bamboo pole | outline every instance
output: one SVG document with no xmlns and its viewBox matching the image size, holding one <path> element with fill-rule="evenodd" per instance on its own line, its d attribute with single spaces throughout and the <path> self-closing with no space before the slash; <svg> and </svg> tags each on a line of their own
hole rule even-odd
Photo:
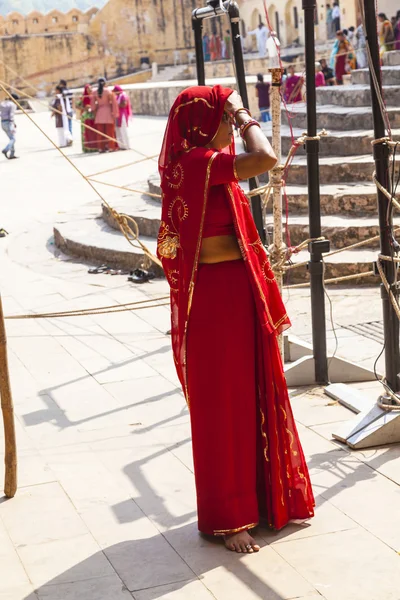
<svg viewBox="0 0 400 600">
<path fill-rule="evenodd" d="M 11 498 L 15 495 L 17 488 L 17 455 L 13 404 L 9 374 L 7 352 L 7 343 L 2 301 L 0 295 L 0 386 L 1 406 L 3 417 L 5 440 L 5 477 L 4 492 L 6 497 Z"/>
<path fill-rule="evenodd" d="M 281 162 L 282 158 L 281 153 L 281 98 L 282 68 L 272 68 L 268 70 L 272 75 L 271 98 L 272 134 L 272 147 L 277 158 L 277 165 L 271 170 L 270 175 L 273 191 L 273 218 L 274 222 L 273 229 L 273 244 L 270 253 L 275 263 L 280 262 L 280 258 L 283 247 L 282 220 L 282 178 L 283 170 Z M 281 293 L 283 285 L 283 273 L 279 272 L 274 275 Z M 283 356 L 283 336 L 279 336 L 279 346 Z"/>
</svg>

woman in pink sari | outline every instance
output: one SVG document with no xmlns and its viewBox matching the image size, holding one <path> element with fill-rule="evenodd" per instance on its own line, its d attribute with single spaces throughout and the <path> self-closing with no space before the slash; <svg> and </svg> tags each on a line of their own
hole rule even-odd
<svg viewBox="0 0 400 600">
<path fill-rule="evenodd" d="M 283 92 L 285 101 L 289 104 L 293 103 L 302 102 L 302 89 L 304 82 L 304 78 L 295 74 L 295 67 L 292 65 L 288 67 L 288 75 L 284 84 Z"/>
<path fill-rule="evenodd" d="M 126 150 L 130 149 L 128 130 L 129 121 L 132 116 L 131 102 L 128 94 L 124 92 L 121 86 L 117 85 L 112 89 L 116 97 L 119 109 L 119 116 L 116 121 L 116 135 L 119 147 L 122 150 Z"/>
<path fill-rule="evenodd" d="M 254 223 L 249 202 L 237 181 L 267 172 L 276 162 L 276 158 L 258 123 L 243 106 L 239 94 L 219 85 L 188 88 L 179 95 L 171 109 L 159 162 L 162 192 L 162 218 L 158 241 L 158 251 L 171 291 L 172 346 L 175 365 L 190 411 L 198 513 L 198 528 L 203 533 L 223 538 L 227 549 L 240 553 L 253 553 L 260 549 L 249 532 L 262 520 L 270 527 L 280 529 L 292 519 L 307 519 L 313 516 L 314 499 L 305 461 L 291 409 L 276 336 L 290 325 L 268 258 Z M 234 154 L 233 123 L 239 128 L 249 153 Z"/>
</svg>

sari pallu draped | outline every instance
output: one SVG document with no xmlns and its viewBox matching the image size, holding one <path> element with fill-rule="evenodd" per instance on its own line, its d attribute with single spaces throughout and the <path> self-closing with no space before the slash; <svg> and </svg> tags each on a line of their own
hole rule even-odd
<svg viewBox="0 0 400 600">
<path fill-rule="evenodd" d="M 255 227 L 248 200 L 235 180 L 223 186 L 231 209 L 237 238 L 242 253 L 247 283 L 252 296 L 253 309 L 247 311 L 249 327 L 253 318 L 255 326 L 253 354 L 255 358 L 253 368 L 247 366 L 243 376 L 249 378 L 248 390 L 251 397 L 253 382 L 256 395 L 251 401 L 256 415 L 254 424 L 257 465 L 249 464 L 247 469 L 257 469 L 257 484 L 247 499 L 236 500 L 231 497 L 232 489 L 238 489 L 234 461 L 219 465 L 219 471 L 227 469 L 227 479 L 219 481 L 218 502 L 213 503 L 208 496 L 203 504 L 203 485 L 195 472 L 198 489 L 199 526 L 204 533 L 222 535 L 254 526 L 259 517 L 264 517 L 272 527 L 280 529 L 291 519 L 313 516 L 314 499 L 307 469 L 290 406 L 276 335 L 290 325 L 264 248 Z M 167 131 L 160 162 L 163 195 L 162 206 L 162 219 L 158 242 L 158 253 L 171 289 L 172 346 L 175 364 L 189 407 L 191 403 L 189 385 L 188 364 L 193 368 L 192 355 L 188 361 L 187 351 L 192 352 L 194 339 L 187 337 L 194 334 L 189 325 L 193 302 L 197 316 L 199 310 L 195 297 L 201 245 L 211 175 L 222 166 L 220 152 L 195 145 L 208 142 L 201 137 L 210 137 L 205 116 L 209 107 L 211 121 L 214 117 L 219 123 L 223 112 L 218 104 L 223 87 L 213 95 L 208 88 L 196 88 L 194 94 L 200 97 L 186 99 L 172 108 L 170 120 L 174 119 L 181 107 L 196 103 L 200 113 L 189 114 L 180 124 L 180 131 L 171 136 Z M 193 410 L 193 431 L 201 432 L 193 440 L 195 466 L 203 461 L 208 442 L 198 426 L 197 406 Z M 225 364 L 224 374 L 234 379 L 236 374 Z M 246 409 L 244 404 L 237 407 L 239 422 Z M 213 422 L 213 414 L 205 411 L 202 418 Z M 209 292 L 218 303 L 218 290 L 210 288 Z M 221 498 L 226 498 L 224 516 L 220 512 Z M 247 523 L 244 516 L 251 513 L 252 521 Z M 217 452 L 213 459 L 216 464 L 220 459 Z M 206 272 L 209 265 L 201 265 L 200 269 Z M 247 443 L 245 432 L 240 443 Z M 221 407 L 228 398 L 221 397 Z M 209 515 L 204 518 L 204 504 Z M 181 135 L 182 139 L 180 151 L 178 145 Z M 219 434 L 224 437 L 223 425 Z M 213 382 L 209 381 L 211 394 Z M 230 328 L 235 329 L 234 319 Z M 233 156 L 224 158 L 233 161 Z M 215 343 L 211 337 L 209 345 Z"/>
</svg>

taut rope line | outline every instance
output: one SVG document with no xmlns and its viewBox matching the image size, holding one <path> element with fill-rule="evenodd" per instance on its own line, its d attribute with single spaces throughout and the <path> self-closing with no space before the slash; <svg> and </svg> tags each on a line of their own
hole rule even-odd
<svg viewBox="0 0 400 600">
<path fill-rule="evenodd" d="M 18 107 L 41 132 L 46 138 L 60 153 L 76 171 L 90 186 L 108 208 L 117 222 L 120 229 L 128 241 L 133 247 L 142 249 L 146 257 L 162 268 L 161 262 L 138 238 L 139 232 L 137 224 L 132 217 L 120 213 L 109 204 L 92 183 L 71 160 L 53 141 L 21 105 L 18 101 L 12 98 L 11 94 L 0 81 L 0 88 L 5 92 L 7 96 L 15 102 Z M 134 226 L 135 232 L 131 229 L 130 224 Z"/>
</svg>

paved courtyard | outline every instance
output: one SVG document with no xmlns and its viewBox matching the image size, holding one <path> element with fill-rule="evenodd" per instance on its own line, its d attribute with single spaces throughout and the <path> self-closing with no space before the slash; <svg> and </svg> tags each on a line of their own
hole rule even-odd
<svg viewBox="0 0 400 600">
<path fill-rule="evenodd" d="M 320 388 L 292 389 L 293 407 L 313 482 L 317 503 L 316 517 L 309 522 L 294 523 L 278 533 L 259 528 L 256 536 L 263 549 L 256 555 L 237 555 L 198 535 L 188 410 L 178 385 L 170 349 L 168 308 L 162 307 L 142 311 L 80 317 L 7 322 L 9 357 L 16 416 L 19 458 L 19 489 L 14 500 L 0 499 L 0 600 L 204 600 L 213 598 L 219 600 L 400 600 L 400 446 L 353 452 L 331 440 L 332 431 L 353 414 L 328 399 Z M 24 116 L 18 119 L 18 161 L 0 161 L 0 225 L 11 233 L 0 241 L 0 286 L 6 315 L 96 307 L 157 297 L 167 294 L 167 282 L 160 280 L 136 287 L 126 281 L 126 276 L 88 275 L 86 266 L 57 253 L 52 242 L 53 221 L 96 200 L 95 193 Z M 345 326 L 381 320 L 379 288 L 330 289 L 334 327 L 326 310 L 329 348 L 335 349 L 334 329 L 339 342 L 338 354 L 371 369 L 382 348 L 381 343 L 358 334 Z M 66 151 L 85 175 L 141 158 L 133 151 L 97 156 L 81 156 L 76 125 L 76 145 Z M 160 146 L 165 119 L 136 118 L 131 131 L 132 145 L 147 154 L 155 154 Z M 295 334 L 310 341 L 310 302 L 308 289 L 284 291 Z M 154 160 L 116 171 L 108 181 L 124 183 L 144 180 L 157 168 Z M 46 112 L 34 117 L 55 140 L 55 127 Z M 372 382 L 358 385 L 367 398 L 377 396 L 379 385 Z M 98 186 L 110 204 L 124 192 Z M 0 465 L 0 487 L 4 482 Z"/>
</svg>

